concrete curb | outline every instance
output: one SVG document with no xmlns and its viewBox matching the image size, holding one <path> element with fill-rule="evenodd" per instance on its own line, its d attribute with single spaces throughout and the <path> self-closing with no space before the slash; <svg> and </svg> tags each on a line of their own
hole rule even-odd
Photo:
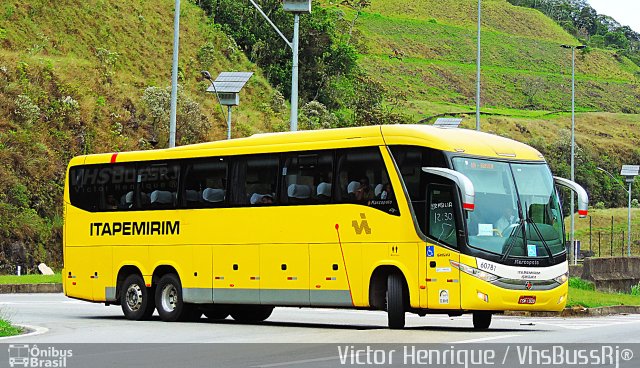
<svg viewBox="0 0 640 368">
<path fill-rule="evenodd" d="M 577 307 L 571 308 L 567 308 L 560 312 L 539 312 L 517 311 L 513 311 L 505 312 L 504 315 L 509 316 L 540 317 L 581 317 L 602 316 L 620 314 L 640 314 L 640 306 L 607 306 L 609 307 L 586 308 Z"/>
<path fill-rule="evenodd" d="M 45 327 L 36 326 L 30 325 L 18 324 L 14 324 L 14 326 L 23 328 L 23 333 L 16 335 L 10 336 L 0 337 L 0 340 L 6 340 L 14 338 L 18 338 L 31 337 L 43 334 L 49 331 L 49 329 Z"/>
<path fill-rule="evenodd" d="M 10 284 L 0 285 L 0 294 L 21 293 L 62 293 L 63 288 L 61 283 L 51 283 L 47 284 Z"/>
</svg>

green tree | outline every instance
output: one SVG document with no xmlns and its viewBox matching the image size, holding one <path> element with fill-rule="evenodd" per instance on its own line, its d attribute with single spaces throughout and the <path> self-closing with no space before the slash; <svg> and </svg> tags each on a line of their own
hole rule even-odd
<svg viewBox="0 0 640 368">
<path fill-rule="evenodd" d="M 347 42 L 340 41 L 336 29 L 337 17 L 329 10 L 317 6 L 313 13 L 301 17 L 300 44 L 299 62 L 300 62 L 299 78 L 300 97 L 303 102 L 317 100 L 326 106 L 335 105 L 335 101 L 330 100 L 331 94 L 325 91 L 332 78 L 351 73 L 356 69 L 357 54 Z M 232 36 L 248 57 L 262 68 L 271 84 L 278 87 L 286 97 L 290 98 L 291 72 L 291 51 L 279 36 L 249 2 L 239 2 L 235 0 L 215 0 L 215 7 L 213 2 L 202 2 L 206 10 L 213 12 L 215 22 L 221 25 L 226 32 Z M 280 0 L 264 0 L 259 3 L 263 10 L 285 35 L 292 35 L 293 16 L 284 11 Z"/>
<path fill-rule="evenodd" d="M 605 47 L 620 49 L 624 50 L 629 48 L 630 44 L 629 40 L 626 37 L 624 33 L 620 31 L 610 32 L 604 36 L 605 40 Z"/>
</svg>

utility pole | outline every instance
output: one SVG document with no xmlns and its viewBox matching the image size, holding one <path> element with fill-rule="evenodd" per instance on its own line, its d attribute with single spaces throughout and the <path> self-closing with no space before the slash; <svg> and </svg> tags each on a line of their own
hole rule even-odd
<svg viewBox="0 0 640 368">
<path fill-rule="evenodd" d="M 583 49 L 587 46 L 581 45 L 577 46 L 561 45 L 562 48 L 571 49 L 572 51 L 572 96 L 571 109 L 572 113 L 571 124 L 571 165 L 571 181 L 575 181 L 575 49 Z M 575 242 L 574 238 L 575 234 L 575 220 L 574 216 L 575 200 L 575 196 L 573 192 L 571 193 L 570 210 L 570 237 L 571 251 L 573 255 L 573 264 L 577 265 L 577 256 L 575 253 Z"/>
<path fill-rule="evenodd" d="M 284 11 L 294 13 L 294 30 L 293 39 L 291 42 L 283 34 L 280 30 L 269 18 L 254 0 L 249 0 L 252 4 L 271 26 L 293 51 L 292 70 L 291 97 L 291 106 L 290 131 L 298 131 L 299 79 L 299 36 L 300 14 L 307 14 L 311 13 L 311 0 L 283 0 L 283 7 Z"/>
<path fill-rule="evenodd" d="M 481 94 L 481 0 L 478 0 L 478 23 L 477 46 L 477 80 L 476 103 L 476 130 L 480 131 L 480 122 Z"/>
<path fill-rule="evenodd" d="M 175 147 L 176 139 L 176 125 L 177 103 L 178 64 L 179 46 L 179 29 L 180 7 L 180 0 L 175 0 L 174 28 L 173 55 L 172 70 L 172 84 L 170 110 L 170 124 L 169 147 Z"/>
</svg>

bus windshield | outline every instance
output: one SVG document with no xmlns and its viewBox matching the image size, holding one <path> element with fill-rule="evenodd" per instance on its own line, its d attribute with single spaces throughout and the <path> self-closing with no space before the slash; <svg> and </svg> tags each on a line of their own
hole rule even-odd
<svg viewBox="0 0 640 368">
<path fill-rule="evenodd" d="M 465 158 L 453 158 L 454 168 L 466 176 L 473 182 L 476 194 L 474 211 L 469 213 L 467 220 L 470 246 L 506 257 L 550 257 L 564 252 L 564 235 L 561 211 L 551 172 L 546 164 L 524 164 Z"/>
</svg>

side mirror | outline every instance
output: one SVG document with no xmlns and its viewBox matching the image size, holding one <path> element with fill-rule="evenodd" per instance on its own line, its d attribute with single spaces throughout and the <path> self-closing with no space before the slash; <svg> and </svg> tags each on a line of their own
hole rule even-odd
<svg viewBox="0 0 640 368">
<path fill-rule="evenodd" d="M 431 167 L 423 167 L 422 171 L 429 174 L 440 176 L 455 182 L 457 186 L 461 191 L 463 203 L 463 209 L 467 211 L 473 211 L 475 208 L 475 190 L 472 182 L 468 177 L 461 173 L 450 169 Z"/>
<path fill-rule="evenodd" d="M 554 177 L 554 180 L 557 185 L 565 187 L 575 192 L 578 196 L 578 213 L 580 218 L 585 218 L 588 214 L 588 201 L 589 203 L 588 195 L 586 191 L 583 187 L 576 183 L 570 180 L 558 177 Z"/>
</svg>

